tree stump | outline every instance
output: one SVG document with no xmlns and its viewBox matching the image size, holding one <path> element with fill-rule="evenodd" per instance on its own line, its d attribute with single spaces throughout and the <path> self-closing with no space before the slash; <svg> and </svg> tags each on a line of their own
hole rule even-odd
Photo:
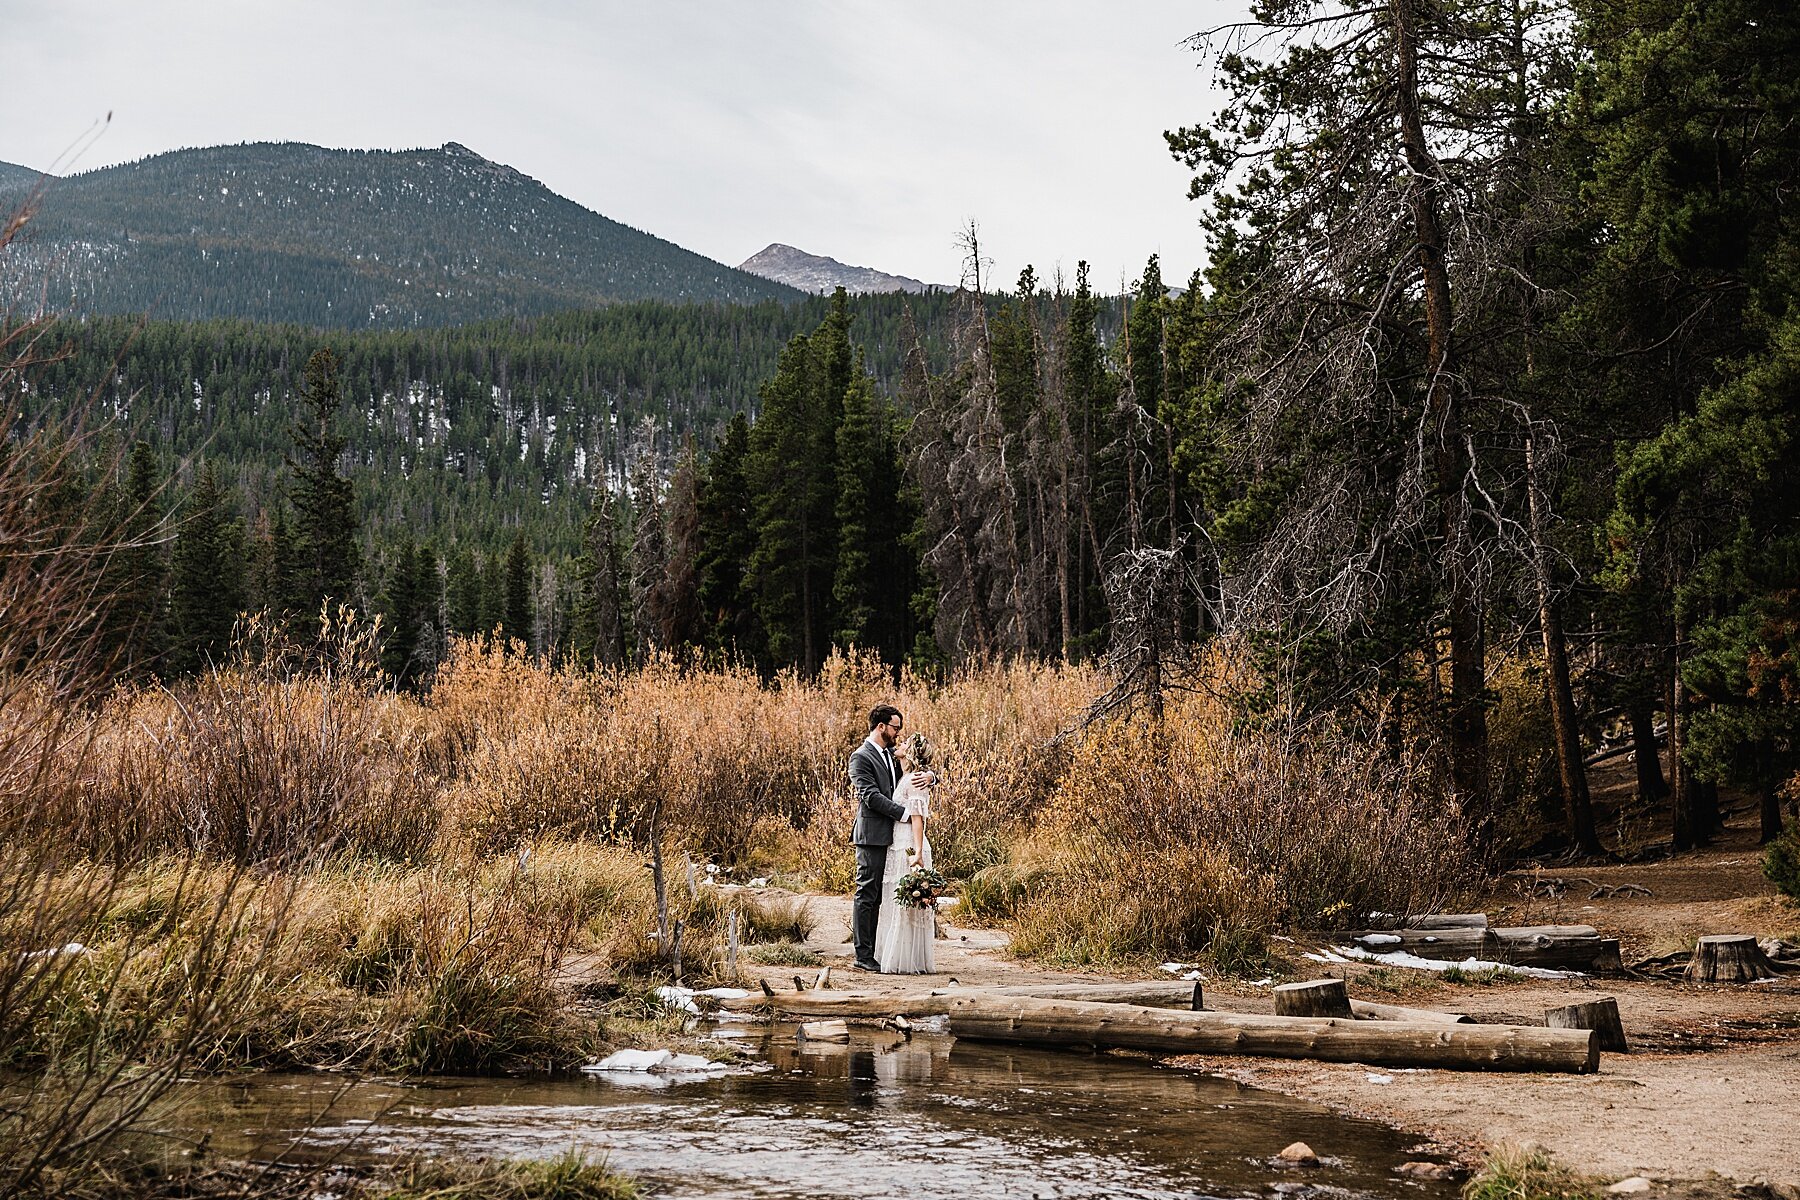
<svg viewBox="0 0 1800 1200">
<path fill-rule="evenodd" d="M 1348 1019 L 1353 1017 L 1345 981 L 1333 978 L 1320 979 L 1279 985 L 1274 988 L 1275 1011 L 1278 1016 L 1295 1017 L 1339 1017 Z"/>
<path fill-rule="evenodd" d="M 1601 1050 L 1626 1054 L 1629 1050 L 1615 998 L 1603 997 L 1597 1000 L 1545 1010 L 1545 1025 L 1550 1028 L 1589 1030 L 1595 1031 L 1597 1044 Z"/>
<path fill-rule="evenodd" d="M 1193 983 L 1190 1005 L 1190 1011 L 1204 1011 L 1205 1006 L 1201 981 L 1197 980 Z"/>
<path fill-rule="evenodd" d="M 1689 982 L 1741 983 L 1776 977 L 1776 973 L 1753 936 L 1747 935 L 1709 935 L 1700 937 L 1687 969 L 1686 978 Z"/>
</svg>

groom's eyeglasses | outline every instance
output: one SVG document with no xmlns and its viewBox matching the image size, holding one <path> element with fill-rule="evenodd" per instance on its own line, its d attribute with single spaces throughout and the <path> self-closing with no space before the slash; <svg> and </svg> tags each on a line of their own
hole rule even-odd
<svg viewBox="0 0 1800 1200">
<path fill-rule="evenodd" d="M 901 731 L 903 727 L 901 724 L 890 722 L 886 722 L 886 726 L 897 733 Z"/>
</svg>

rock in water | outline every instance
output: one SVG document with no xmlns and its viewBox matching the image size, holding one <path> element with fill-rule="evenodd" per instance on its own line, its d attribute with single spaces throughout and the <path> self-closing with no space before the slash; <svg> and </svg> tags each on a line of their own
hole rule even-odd
<svg viewBox="0 0 1800 1200">
<path fill-rule="evenodd" d="M 1280 1161 L 1292 1165 L 1299 1165 L 1306 1166 L 1317 1165 L 1319 1161 L 1318 1157 L 1309 1145 L 1302 1141 L 1296 1141 L 1282 1149 L 1277 1156 Z"/>
</svg>

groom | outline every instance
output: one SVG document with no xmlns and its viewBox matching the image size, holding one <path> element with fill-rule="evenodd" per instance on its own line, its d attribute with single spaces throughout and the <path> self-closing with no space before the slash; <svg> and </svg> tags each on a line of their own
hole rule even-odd
<svg viewBox="0 0 1800 1200">
<path fill-rule="evenodd" d="M 858 808 L 851 839 L 856 851 L 856 887 L 853 911 L 854 970 L 880 972 L 874 953 L 888 847 L 892 844 L 894 823 L 906 818 L 906 807 L 892 798 L 901 775 L 894 749 L 901 737 L 903 717 L 894 706 L 880 704 L 869 713 L 870 733 L 849 758 L 849 777 Z"/>
</svg>

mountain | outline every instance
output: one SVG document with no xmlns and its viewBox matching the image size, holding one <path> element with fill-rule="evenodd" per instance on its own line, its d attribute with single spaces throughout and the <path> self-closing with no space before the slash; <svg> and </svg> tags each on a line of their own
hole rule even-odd
<svg viewBox="0 0 1800 1200">
<path fill-rule="evenodd" d="M 337 328 L 432 326 L 636 300 L 739 303 L 799 298 L 793 289 L 727 266 L 590 211 L 510 167 L 489 160 L 457 143 L 409 152 L 336 150 L 298 143 L 259 143 L 177 151 L 55 180 L 14 249 L 0 263 L 0 301 L 29 304 L 48 283 L 52 302 L 85 313 L 150 312 L 159 317 L 191 319 L 235 317 Z M 37 173 L 11 166 L 0 170 L 0 198 L 21 196 Z"/>
<path fill-rule="evenodd" d="M 895 292 L 922 293 L 928 290 L 955 290 L 925 283 L 916 279 L 888 274 L 871 268 L 843 264 L 832 258 L 811 254 L 789 245 L 774 243 L 738 265 L 740 270 L 811 293 L 828 293 L 841 286 L 851 293 L 878 293 Z"/>
</svg>

